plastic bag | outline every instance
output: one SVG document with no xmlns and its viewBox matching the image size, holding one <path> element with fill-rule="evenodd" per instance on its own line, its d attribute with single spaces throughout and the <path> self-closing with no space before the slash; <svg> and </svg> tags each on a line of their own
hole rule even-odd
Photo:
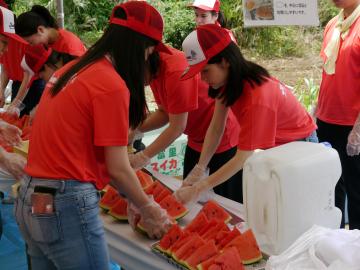
<svg viewBox="0 0 360 270">
<path fill-rule="evenodd" d="M 306 232 L 299 238 L 286 250 L 281 254 L 277 256 L 271 256 L 266 265 L 266 270 L 360 270 L 360 230 L 354 230 L 350 231 L 342 229 L 334 230 L 314 225 L 311 229 Z"/>
</svg>

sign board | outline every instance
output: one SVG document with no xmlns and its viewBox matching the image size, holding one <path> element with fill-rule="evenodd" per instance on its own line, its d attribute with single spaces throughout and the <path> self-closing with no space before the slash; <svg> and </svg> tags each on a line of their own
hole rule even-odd
<svg viewBox="0 0 360 270">
<path fill-rule="evenodd" d="M 313 0 L 243 0 L 244 24 L 245 27 L 265 26 L 288 25 L 300 25 L 315 26 L 319 25 L 318 8 L 317 1 Z"/>
</svg>

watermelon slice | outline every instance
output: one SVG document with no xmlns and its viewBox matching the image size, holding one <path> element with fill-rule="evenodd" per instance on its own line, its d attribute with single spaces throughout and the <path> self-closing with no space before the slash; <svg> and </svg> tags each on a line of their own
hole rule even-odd
<svg viewBox="0 0 360 270">
<path fill-rule="evenodd" d="M 217 245 L 220 250 L 222 249 L 230 242 L 236 237 L 241 235 L 241 233 L 235 226 L 232 231 L 225 237 L 220 240 Z"/>
<path fill-rule="evenodd" d="M 110 208 L 109 213 L 109 214 L 115 218 L 115 219 L 123 221 L 127 221 L 128 219 L 127 212 L 127 208 L 128 204 L 127 200 L 119 196 L 121 198 Z"/>
<path fill-rule="evenodd" d="M 146 189 L 152 185 L 153 183 L 154 182 L 152 177 L 148 174 L 147 173 L 142 171 L 142 170 L 135 171 L 138 178 L 143 189 Z"/>
<path fill-rule="evenodd" d="M 221 222 L 218 223 L 218 224 L 210 229 L 204 234 L 203 233 L 202 238 L 206 241 L 210 240 L 214 240 L 219 231 L 229 231 L 229 229 L 225 223 Z"/>
<path fill-rule="evenodd" d="M 163 199 L 169 195 L 171 195 L 172 194 L 170 190 L 166 188 L 164 188 L 159 194 L 153 195 L 154 197 L 155 202 L 160 203 Z"/>
<path fill-rule="evenodd" d="M 188 213 L 188 209 L 183 206 L 180 202 L 178 202 L 172 194 L 170 194 L 160 201 L 159 205 L 164 209 L 165 209 L 170 217 L 177 220 L 181 218 L 187 214 Z"/>
<path fill-rule="evenodd" d="M 193 232 L 191 235 L 191 233 L 184 231 L 184 233 L 170 248 L 170 253 L 172 254 L 174 253 L 190 239 L 194 234 Z"/>
<path fill-rule="evenodd" d="M 196 270 L 196 266 L 212 257 L 218 253 L 218 250 L 214 242 L 215 241 L 209 241 L 195 250 L 195 252 L 189 257 L 185 260 L 185 266 L 192 270 Z"/>
<path fill-rule="evenodd" d="M 176 224 L 174 224 L 170 229 L 162 238 L 156 248 L 157 249 L 167 254 L 170 254 L 170 250 L 171 246 L 177 242 L 184 234 L 183 230 Z"/>
<path fill-rule="evenodd" d="M 218 221 L 214 219 L 210 220 L 208 224 L 202 228 L 201 228 L 199 232 L 198 232 L 200 236 L 204 235 L 206 232 L 214 227 L 218 224 Z"/>
<path fill-rule="evenodd" d="M 184 264 L 186 259 L 192 255 L 196 249 L 205 244 L 205 241 L 197 234 L 193 234 L 188 240 L 188 241 L 172 254 L 173 259 L 182 264 Z"/>
<path fill-rule="evenodd" d="M 231 219 L 231 218 L 230 214 L 225 211 L 218 203 L 212 200 L 209 200 L 203 207 L 201 211 L 202 212 L 206 215 L 209 220 L 214 219 L 228 223 Z"/>
<path fill-rule="evenodd" d="M 236 249 L 232 247 L 225 250 L 224 252 L 214 259 L 214 263 L 209 266 L 208 270 L 243 270 L 245 269 L 243 265 L 240 257 Z"/>
<path fill-rule="evenodd" d="M 109 187 L 106 192 L 101 199 L 99 203 L 99 205 L 103 210 L 108 211 L 120 198 L 120 196 L 117 190 L 114 188 L 110 186 Z"/>
<path fill-rule="evenodd" d="M 254 263 L 261 260 L 262 258 L 262 254 L 260 250 L 255 237 L 251 229 L 250 229 L 245 232 L 239 236 L 238 236 L 231 241 L 225 246 L 224 250 L 228 248 L 229 247 L 234 247 L 237 249 L 243 264 L 249 264 Z"/>
<path fill-rule="evenodd" d="M 192 232 L 199 232 L 203 227 L 207 226 L 208 222 L 208 220 L 204 213 L 201 213 L 201 212 L 185 227 L 185 231 Z"/>
</svg>

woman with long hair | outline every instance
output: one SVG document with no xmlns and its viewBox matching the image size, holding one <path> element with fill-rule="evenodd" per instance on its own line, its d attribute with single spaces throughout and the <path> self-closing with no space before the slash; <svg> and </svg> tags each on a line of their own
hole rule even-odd
<svg viewBox="0 0 360 270">
<path fill-rule="evenodd" d="M 162 43 L 163 22 L 160 14 L 144 0 L 117 5 L 112 12 L 109 25 L 100 39 L 81 57 L 56 71 L 49 81 L 39 104 L 30 139 L 28 162 L 25 171 L 30 177 L 22 182 L 16 204 L 15 215 L 24 238 L 27 243 L 33 269 L 108 269 L 108 251 L 98 205 L 99 191 L 109 182 L 123 194 L 139 210 L 141 224 L 152 238 L 160 238 L 172 224 L 167 213 L 144 193 L 134 171 L 130 166 L 127 155 L 128 133 L 129 127 L 136 127 L 145 119 L 146 107 L 144 89 L 144 80 L 145 60 L 156 50 L 167 50 Z"/>
<path fill-rule="evenodd" d="M 200 166 L 206 166 L 214 152 L 222 135 L 224 123 L 223 117 L 231 108 L 240 126 L 237 154 L 218 170 L 204 180 L 196 182 L 194 185 L 182 188 L 175 193 L 178 199 L 185 203 L 197 199 L 201 193 L 220 184 L 243 168 L 243 164 L 255 149 L 266 149 L 293 141 L 300 140 L 317 141 L 316 132 L 316 125 L 310 116 L 287 87 L 269 74 L 266 69 L 244 58 L 238 47 L 231 39 L 227 32 L 219 26 L 212 24 L 197 27 L 183 42 L 183 47 L 190 67 L 182 78 L 187 79 L 201 72 L 201 79 L 210 84 L 209 94 L 216 99 L 215 111 L 207 133 L 199 162 Z"/>
</svg>

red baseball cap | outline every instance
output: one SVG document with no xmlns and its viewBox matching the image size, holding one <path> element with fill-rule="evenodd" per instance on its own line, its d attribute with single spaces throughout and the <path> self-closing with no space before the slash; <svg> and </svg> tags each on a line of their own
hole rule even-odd
<svg viewBox="0 0 360 270">
<path fill-rule="evenodd" d="M 145 1 L 130 1 L 118 5 L 113 8 L 112 13 L 110 19 L 110 23 L 120 25 L 131 29 L 158 41 L 158 45 L 156 47 L 157 50 L 172 54 L 170 50 L 166 47 L 162 41 L 164 25 L 163 20 L 159 12 L 153 7 Z M 123 9 L 126 14 L 127 19 L 122 19 L 114 17 L 115 11 L 118 9 Z"/>
<path fill-rule="evenodd" d="M 8 9 L 5 8 L 0 6 L 0 34 L 1 34 L 12 39 L 20 42 L 25 44 L 29 44 L 26 41 L 19 36 L 15 34 L 15 25 L 14 16 L 13 12 Z"/>
<path fill-rule="evenodd" d="M 208 11 L 214 11 L 219 12 L 220 8 L 220 1 L 218 0 L 196 0 L 191 4 L 188 6 L 192 7 L 197 8 Z"/>
<path fill-rule="evenodd" d="M 52 48 L 45 48 L 44 45 L 40 44 L 38 45 L 32 46 L 28 46 L 25 51 L 21 64 L 22 69 L 27 72 L 32 76 L 30 81 L 27 87 L 30 87 L 34 80 L 38 78 L 38 76 L 37 75 L 48 59 L 52 52 Z"/>
<path fill-rule="evenodd" d="M 185 80 L 190 78 L 194 76 L 201 71 L 211 58 L 217 55 L 229 45 L 232 41 L 231 37 L 225 29 L 215 24 L 208 24 L 199 26 L 192 32 L 186 37 L 182 44 L 183 50 L 186 56 L 189 65 L 182 75 L 181 80 Z"/>
</svg>

